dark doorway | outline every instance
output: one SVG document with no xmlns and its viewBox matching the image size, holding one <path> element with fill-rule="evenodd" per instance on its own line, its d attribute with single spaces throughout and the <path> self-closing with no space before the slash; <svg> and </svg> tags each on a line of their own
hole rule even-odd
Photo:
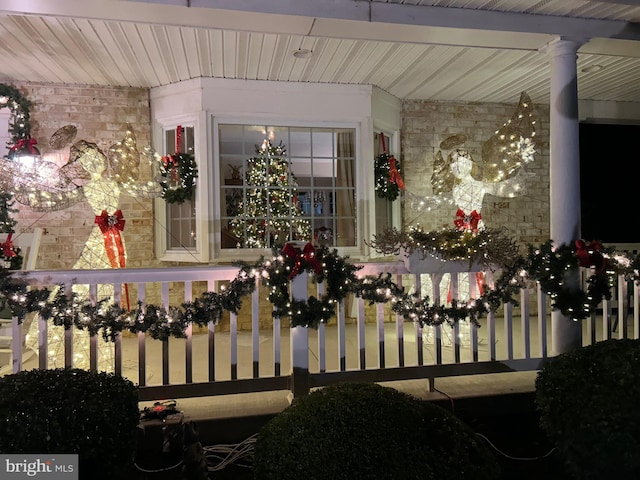
<svg viewBox="0 0 640 480">
<path fill-rule="evenodd" d="M 640 175 L 636 173 L 640 159 L 640 155 L 634 144 L 640 139 L 640 125 L 580 123 L 581 214 L 582 238 L 587 241 L 600 240 L 608 244 L 640 242 L 640 238 L 635 218 L 637 214 L 637 203 L 640 196 Z"/>
</svg>

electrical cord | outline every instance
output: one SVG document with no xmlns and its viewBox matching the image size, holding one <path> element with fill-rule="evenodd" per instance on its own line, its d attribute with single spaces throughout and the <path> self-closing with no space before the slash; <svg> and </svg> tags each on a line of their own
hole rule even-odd
<svg viewBox="0 0 640 480">
<path fill-rule="evenodd" d="M 221 470 L 232 464 L 241 467 L 251 468 L 253 465 L 253 457 L 254 449 L 257 438 L 257 433 L 236 444 L 221 444 L 203 447 L 209 471 L 216 471 Z"/>
<path fill-rule="evenodd" d="M 508 459 L 519 461 L 535 461 L 544 459 L 548 457 L 555 451 L 556 447 L 551 448 L 551 450 L 545 454 L 540 456 L 534 457 L 517 457 L 509 455 L 505 453 L 499 449 L 490 441 L 488 437 L 476 431 L 475 434 L 484 440 L 491 448 L 504 457 Z M 435 391 L 445 396 L 449 399 L 452 413 L 455 413 L 455 408 L 454 401 L 453 397 L 442 391 L 436 388 L 434 388 Z"/>
</svg>

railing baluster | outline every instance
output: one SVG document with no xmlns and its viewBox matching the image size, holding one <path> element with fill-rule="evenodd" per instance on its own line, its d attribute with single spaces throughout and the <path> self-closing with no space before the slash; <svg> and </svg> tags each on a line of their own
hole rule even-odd
<svg viewBox="0 0 640 480">
<path fill-rule="evenodd" d="M 514 358 L 513 353 L 514 349 L 513 344 L 513 304 L 510 302 L 504 304 L 504 333 L 506 341 L 507 349 L 507 359 L 511 360 Z"/>
<path fill-rule="evenodd" d="M 537 301 L 538 311 L 538 324 L 539 346 L 539 350 L 541 358 L 547 358 L 548 354 L 547 329 L 547 311 L 546 296 L 543 292 L 540 284 L 536 282 Z"/>
<path fill-rule="evenodd" d="M 358 304 L 357 321 L 357 341 L 359 356 L 359 368 L 363 370 L 366 368 L 366 358 L 365 335 L 365 315 L 364 300 L 362 297 L 358 297 L 357 300 Z"/>
<path fill-rule="evenodd" d="M 238 345 L 237 318 L 237 314 L 230 311 L 229 339 L 230 345 L 230 375 L 232 380 L 238 379 Z"/>
<path fill-rule="evenodd" d="M 98 336 L 95 334 L 91 334 L 89 340 L 89 356 L 90 370 L 94 372 L 98 370 Z M 89 299 L 92 305 L 95 305 L 97 301 L 97 285 L 92 283 L 89 287 Z"/>
<path fill-rule="evenodd" d="M 252 338 L 253 378 L 259 378 L 259 365 L 260 361 L 259 356 L 260 356 L 259 349 L 259 296 L 259 279 L 256 275 L 255 282 L 255 288 L 252 294 L 252 307 L 251 311 L 252 329 Z"/>
<path fill-rule="evenodd" d="M 215 369 L 216 365 L 215 354 L 215 324 L 213 321 L 209 321 L 207 325 L 207 329 L 208 373 L 208 380 L 211 382 L 215 381 L 216 377 Z M 207 284 L 209 291 L 216 291 L 216 282 L 210 279 Z"/>
<path fill-rule="evenodd" d="M 122 334 L 118 333 L 115 337 L 113 346 L 114 350 L 114 373 L 117 375 L 122 375 L 123 354 L 122 349 Z M 114 284 L 114 302 L 117 306 L 122 304 L 122 283 L 118 282 L 119 283 Z M 168 307 L 168 301 L 167 304 Z"/>
<path fill-rule="evenodd" d="M 162 384 L 167 386 L 170 382 L 170 377 L 169 373 L 170 365 L 170 360 L 169 339 L 161 340 L 162 356 Z M 164 281 L 161 285 L 161 298 L 162 304 L 168 313 L 170 304 L 169 301 L 169 283 Z"/>
<path fill-rule="evenodd" d="M 404 342 L 404 318 L 399 314 L 395 314 L 395 322 L 398 353 L 397 359 L 399 367 L 404 367 L 405 363 Z M 397 273 L 396 278 L 396 283 L 401 290 L 402 286 L 402 275 Z"/>
<path fill-rule="evenodd" d="M 346 325 L 345 312 L 345 305 L 344 300 L 341 300 L 338 305 L 338 323 L 337 327 L 338 343 L 339 371 L 346 371 L 346 330 L 345 323 Z"/>
<path fill-rule="evenodd" d="M 324 323 L 320 323 L 318 327 L 317 338 L 318 354 L 319 370 L 322 374 L 326 372 L 326 327 Z M 323 282 L 317 284 L 317 298 L 321 299 L 324 295 L 325 290 L 325 286 Z"/>
<path fill-rule="evenodd" d="M 146 384 L 146 334 L 140 330 L 137 335 L 138 345 L 138 382 L 139 386 L 144 387 Z M 137 286 L 137 297 L 143 311 L 145 310 L 146 296 L 146 284 L 141 282 Z"/>
<path fill-rule="evenodd" d="M 376 321 L 377 331 L 378 353 L 378 368 L 385 368 L 386 364 L 385 359 L 385 343 L 384 320 L 384 303 L 376 303 Z"/>
<path fill-rule="evenodd" d="M 192 337 L 193 333 L 193 325 L 190 321 L 185 330 L 185 383 L 193 383 L 193 341 Z M 192 281 L 187 281 L 184 285 L 184 299 L 186 303 L 192 301 Z"/>
<path fill-rule="evenodd" d="M 531 350 L 530 317 L 529 296 L 529 292 L 528 288 L 523 288 L 521 291 L 521 323 L 522 335 L 521 340 L 523 344 L 523 356 L 527 359 L 531 358 Z"/>
<path fill-rule="evenodd" d="M 626 319 L 628 304 L 628 286 L 624 275 L 618 275 L 618 312 L 617 319 L 618 338 L 623 339 L 628 338 L 628 327 Z"/>
<path fill-rule="evenodd" d="M 281 376 L 281 321 L 279 317 L 274 317 L 272 330 L 273 334 L 273 344 L 274 366 L 274 376 Z"/>
</svg>

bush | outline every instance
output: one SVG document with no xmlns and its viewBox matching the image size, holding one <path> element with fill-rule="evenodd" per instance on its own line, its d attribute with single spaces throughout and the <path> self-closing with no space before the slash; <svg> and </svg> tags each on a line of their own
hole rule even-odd
<svg viewBox="0 0 640 480">
<path fill-rule="evenodd" d="M 276 479 L 280 480 L 305 478 L 320 479 L 446 479 L 450 480 L 467 479 L 479 480 L 500 478 L 499 466 L 494 456 L 469 427 L 445 409 L 393 389 L 374 384 L 361 384 L 347 383 L 324 388 L 299 399 L 267 423 L 259 432 L 255 446 L 254 467 L 255 478 L 261 480 Z"/>
<path fill-rule="evenodd" d="M 637 406 L 640 395 L 640 340 L 606 340 L 553 358 L 541 369 L 536 380 L 536 406 L 540 413 L 540 427 L 554 443 L 569 472 L 577 479 L 600 479 L 604 478 L 631 479 L 640 478 L 640 411 Z"/>
<path fill-rule="evenodd" d="M 112 374 L 89 372 L 82 369 L 65 369 L 37 370 L 26 371 L 0 378 L 0 452 L 29 454 L 68 453 L 79 454 L 79 468 L 82 478 L 112 478 L 131 464 L 135 448 L 136 430 L 139 419 L 137 387 L 130 381 Z"/>
</svg>

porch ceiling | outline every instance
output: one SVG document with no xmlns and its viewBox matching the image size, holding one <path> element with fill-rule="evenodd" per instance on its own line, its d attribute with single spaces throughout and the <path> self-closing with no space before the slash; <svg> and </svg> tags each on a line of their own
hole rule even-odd
<svg viewBox="0 0 640 480">
<path fill-rule="evenodd" d="M 631 0 L 295 0 L 21 0 L 0 0 L 0 83 L 35 82 L 88 85 L 154 87 L 199 77 L 375 85 L 399 98 L 493 102 L 513 102 L 524 89 L 537 102 L 549 102 L 550 57 L 540 49 L 559 35 L 587 40 L 577 55 L 579 99 L 640 102 L 640 0 Z M 294 58 L 293 52 L 303 48 L 313 52 L 309 58 Z"/>
</svg>

